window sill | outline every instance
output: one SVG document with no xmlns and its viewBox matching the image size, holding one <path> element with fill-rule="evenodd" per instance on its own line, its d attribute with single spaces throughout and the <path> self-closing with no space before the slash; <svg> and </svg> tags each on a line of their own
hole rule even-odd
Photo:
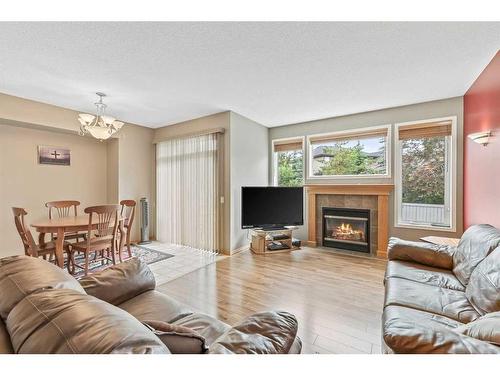
<svg viewBox="0 0 500 375">
<path fill-rule="evenodd" d="M 397 223 L 393 226 L 396 228 L 412 229 L 417 230 L 426 230 L 430 231 L 447 232 L 456 232 L 456 228 L 452 227 L 439 227 L 430 225 L 422 224 L 413 224 L 401 223 Z"/>
</svg>

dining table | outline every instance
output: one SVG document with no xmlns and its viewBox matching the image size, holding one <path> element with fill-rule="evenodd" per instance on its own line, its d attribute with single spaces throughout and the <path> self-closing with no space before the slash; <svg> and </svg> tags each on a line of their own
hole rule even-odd
<svg viewBox="0 0 500 375">
<path fill-rule="evenodd" d="M 77 216 L 73 216 L 53 218 L 48 218 L 35 221 L 30 225 L 39 233 L 39 243 L 41 247 L 45 242 L 45 235 L 49 233 L 52 234 L 56 234 L 55 251 L 56 264 L 63 269 L 64 265 L 64 241 L 66 233 L 83 232 L 88 231 L 89 225 L 89 215 L 79 215 Z M 118 250 L 120 255 L 123 247 L 125 234 L 123 217 L 119 216 L 118 218 L 119 222 L 118 229 L 120 233 L 119 249 Z M 98 222 L 92 223 L 92 230 L 97 229 Z M 114 220 L 112 220 L 110 225 L 114 225 Z"/>
</svg>

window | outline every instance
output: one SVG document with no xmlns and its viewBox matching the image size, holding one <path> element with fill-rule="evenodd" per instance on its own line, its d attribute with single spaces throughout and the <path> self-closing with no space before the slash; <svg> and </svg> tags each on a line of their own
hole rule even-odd
<svg viewBox="0 0 500 375">
<path fill-rule="evenodd" d="M 362 129 L 352 131 L 310 136 L 309 139 L 309 178 L 338 177 L 390 177 L 389 158 L 389 140 L 390 126 L 381 126 Z"/>
<path fill-rule="evenodd" d="M 273 182 L 275 186 L 303 186 L 304 181 L 303 143 L 303 138 L 296 138 L 292 139 L 273 140 Z"/>
<path fill-rule="evenodd" d="M 453 180 L 455 164 L 455 153 L 452 140 L 454 139 L 456 118 L 446 118 L 413 123 L 397 124 L 396 128 L 398 136 L 396 142 L 396 206 L 396 226 L 405 226 L 429 227 L 434 229 L 453 230 L 455 226 L 454 213 L 454 187 Z"/>
</svg>

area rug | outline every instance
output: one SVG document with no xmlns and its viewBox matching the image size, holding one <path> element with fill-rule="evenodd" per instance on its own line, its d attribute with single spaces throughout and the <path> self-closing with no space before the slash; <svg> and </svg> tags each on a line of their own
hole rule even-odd
<svg viewBox="0 0 500 375">
<path fill-rule="evenodd" d="M 174 255 L 152 249 L 146 246 L 131 245 L 132 256 L 140 259 L 144 262 L 149 265 L 154 263 L 174 257 Z M 109 267 L 112 265 L 111 263 L 103 265 L 101 261 L 91 261 L 89 265 L 89 273 L 99 271 Z M 75 260 L 77 264 L 83 266 L 85 262 L 83 255 L 76 255 Z M 74 277 L 79 278 L 84 275 L 84 270 L 76 267 Z M 122 256 L 128 256 L 127 250 L 124 250 Z"/>
</svg>

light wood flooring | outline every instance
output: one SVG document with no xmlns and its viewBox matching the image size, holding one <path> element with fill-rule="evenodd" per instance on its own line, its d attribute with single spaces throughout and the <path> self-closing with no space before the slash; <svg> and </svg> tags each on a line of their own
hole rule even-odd
<svg viewBox="0 0 500 375">
<path fill-rule="evenodd" d="M 157 287 L 161 291 L 199 311 L 212 315 L 230 324 L 236 324 L 245 317 L 256 312 L 273 309 L 281 309 L 294 313 L 299 322 L 299 334 L 303 343 L 303 353 L 381 353 L 381 316 L 383 304 L 383 279 L 386 261 L 379 259 L 346 255 L 320 249 L 304 248 L 293 252 L 269 255 L 253 255 L 249 250 L 224 259 Z"/>
</svg>

